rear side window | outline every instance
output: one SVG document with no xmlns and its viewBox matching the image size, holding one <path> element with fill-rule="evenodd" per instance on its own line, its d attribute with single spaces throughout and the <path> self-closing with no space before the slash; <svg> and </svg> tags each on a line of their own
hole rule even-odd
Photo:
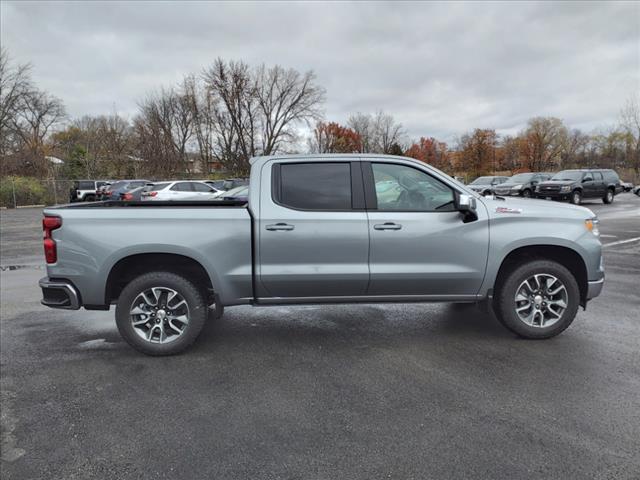
<svg viewBox="0 0 640 480">
<path fill-rule="evenodd" d="M 78 189 L 83 190 L 90 190 L 95 189 L 95 183 L 92 181 L 80 181 L 79 184 Z"/>
<path fill-rule="evenodd" d="M 350 210 L 352 205 L 351 174 L 351 167 L 349 163 L 285 163 L 275 166 L 274 170 L 275 176 L 280 170 L 279 183 L 274 192 L 276 201 L 285 206 L 296 209 L 309 210 Z"/>
<path fill-rule="evenodd" d="M 170 184 L 168 183 L 160 183 L 152 185 L 148 191 L 158 191 L 162 190 L 168 186 Z"/>
<path fill-rule="evenodd" d="M 191 187 L 191 182 L 179 182 L 174 185 L 170 190 L 174 191 L 189 192 L 193 191 Z"/>
<path fill-rule="evenodd" d="M 602 173 L 598 172 L 593 172 L 593 179 L 596 181 L 602 181 Z"/>
<path fill-rule="evenodd" d="M 615 171 L 611 170 L 603 171 L 604 179 L 608 182 L 614 183 L 619 182 L 619 177 L 617 173 Z"/>
<path fill-rule="evenodd" d="M 212 192 L 212 188 L 207 185 L 203 183 L 192 183 L 193 189 L 197 192 Z"/>
</svg>

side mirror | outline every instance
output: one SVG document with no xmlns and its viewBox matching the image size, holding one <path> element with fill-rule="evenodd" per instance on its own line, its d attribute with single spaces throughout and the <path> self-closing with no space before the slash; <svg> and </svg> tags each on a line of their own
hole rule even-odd
<svg viewBox="0 0 640 480">
<path fill-rule="evenodd" d="M 535 180 L 531 182 L 532 186 L 536 186 L 539 182 L 536 180 Z"/>
<path fill-rule="evenodd" d="M 475 197 L 466 194 L 462 194 L 455 192 L 454 204 L 457 211 L 463 214 L 465 223 L 471 221 L 477 220 L 476 205 L 476 201 Z"/>
<path fill-rule="evenodd" d="M 585 177 L 584 179 L 583 177 L 582 183 L 584 183 L 588 182 L 593 181 L 593 178 L 591 177 Z"/>
</svg>

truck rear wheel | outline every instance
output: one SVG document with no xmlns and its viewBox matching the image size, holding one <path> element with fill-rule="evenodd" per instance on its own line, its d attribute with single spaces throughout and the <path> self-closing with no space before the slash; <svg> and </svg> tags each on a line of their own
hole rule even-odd
<svg viewBox="0 0 640 480">
<path fill-rule="evenodd" d="M 205 298 L 192 282 L 181 276 L 170 272 L 151 272 L 135 278 L 121 291 L 116 308 L 116 321 L 118 329 L 123 338 L 136 350 L 149 355 L 170 355 L 182 352 L 194 342 L 201 332 L 208 314 L 208 306 Z"/>
<path fill-rule="evenodd" d="M 576 316 L 580 300 L 580 293 L 577 281 L 571 272 L 561 264 L 548 260 L 532 260 L 518 266 L 510 271 L 498 287 L 494 299 L 494 308 L 498 319 L 505 327 L 524 338 L 541 339 L 553 337 L 565 330 L 572 322 Z"/>
</svg>

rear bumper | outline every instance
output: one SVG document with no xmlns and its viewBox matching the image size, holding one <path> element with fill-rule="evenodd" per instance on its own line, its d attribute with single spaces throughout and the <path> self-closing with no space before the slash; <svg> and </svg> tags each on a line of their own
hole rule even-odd
<svg viewBox="0 0 640 480">
<path fill-rule="evenodd" d="M 74 310 L 78 310 L 80 308 L 81 304 L 79 295 L 76 289 L 70 282 L 63 280 L 50 280 L 47 276 L 39 280 L 39 285 L 42 290 L 43 296 L 41 303 L 46 306 L 53 308 Z"/>
<path fill-rule="evenodd" d="M 602 290 L 604 283 L 604 276 L 602 279 L 595 281 L 589 281 L 588 284 L 587 296 L 587 300 L 589 300 L 598 296 L 599 296 Z"/>
</svg>

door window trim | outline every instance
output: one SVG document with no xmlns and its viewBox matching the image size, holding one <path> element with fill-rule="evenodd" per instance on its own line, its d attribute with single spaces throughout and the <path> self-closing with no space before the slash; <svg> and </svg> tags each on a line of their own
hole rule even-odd
<svg viewBox="0 0 640 480">
<path fill-rule="evenodd" d="M 271 170 L 271 199 L 277 205 L 288 209 L 297 211 L 320 212 L 340 212 L 365 211 L 365 196 L 361 170 L 361 162 L 346 160 L 344 161 L 336 160 L 334 161 L 308 162 L 292 161 L 277 162 L 272 165 Z M 282 192 L 281 165 L 296 165 L 339 164 L 348 164 L 350 168 L 351 194 L 351 208 L 347 209 L 306 209 L 292 206 L 281 202 Z"/>
</svg>

